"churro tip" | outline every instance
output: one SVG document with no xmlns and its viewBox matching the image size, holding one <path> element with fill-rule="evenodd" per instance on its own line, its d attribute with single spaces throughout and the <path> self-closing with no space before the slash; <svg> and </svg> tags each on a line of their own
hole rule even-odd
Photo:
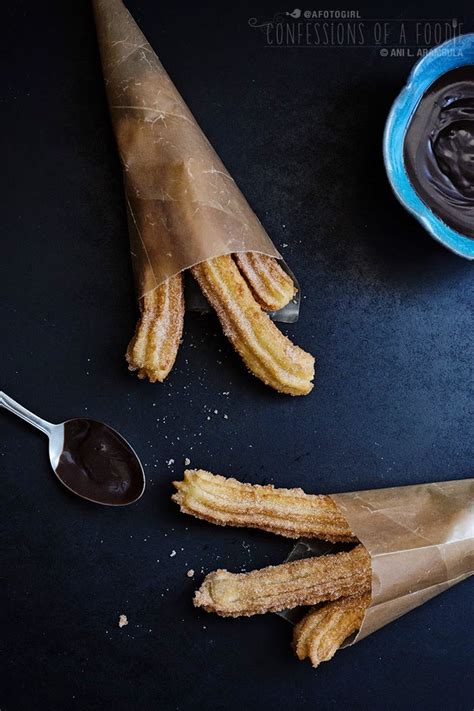
<svg viewBox="0 0 474 711">
<path fill-rule="evenodd" d="M 212 598 L 209 587 L 209 577 L 213 575 L 211 572 L 204 580 L 201 586 L 195 591 L 193 599 L 193 606 L 201 608 L 208 612 L 214 611 L 214 607 Z"/>
</svg>

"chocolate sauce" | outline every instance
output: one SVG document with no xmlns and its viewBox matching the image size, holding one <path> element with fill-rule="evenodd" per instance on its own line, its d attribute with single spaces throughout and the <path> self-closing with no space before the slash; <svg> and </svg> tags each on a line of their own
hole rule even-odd
<svg viewBox="0 0 474 711">
<path fill-rule="evenodd" d="M 426 91 L 416 108 L 407 130 L 404 142 L 404 160 L 409 179 L 422 200 L 442 221 L 463 235 L 474 238 L 474 65 L 468 65 L 450 71 L 438 78 Z"/>
<path fill-rule="evenodd" d="M 123 505 L 135 500 L 141 495 L 143 488 L 143 472 L 139 460 L 127 442 L 116 431 L 101 423 L 86 419 L 76 419 L 65 422 L 64 446 L 55 472 L 65 485 L 80 495 L 97 502 L 113 505 Z"/>
</svg>

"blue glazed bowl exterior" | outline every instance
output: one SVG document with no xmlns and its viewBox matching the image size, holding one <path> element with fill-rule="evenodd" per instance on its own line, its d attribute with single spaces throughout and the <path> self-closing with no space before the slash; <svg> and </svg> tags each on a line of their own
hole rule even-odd
<svg viewBox="0 0 474 711">
<path fill-rule="evenodd" d="M 474 259 L 474 241 L 451 228 L 435 215 L 421 199 L 409 180 L 404 164 L 403 153 L 405 134 L 414 111 L 421 98 L 431 84 L 444 73 L 461 66 L 474 64 L 474 33 L 461 35 L 433 49 L 416 63 L 410 74 L 406 85 L 393 104 L 385 126 L 383 145 L 385 168 L 394 193 L 404 207 L 415 216 L 433 237 L 455 253 L 469 259 Z"/>
</svg>

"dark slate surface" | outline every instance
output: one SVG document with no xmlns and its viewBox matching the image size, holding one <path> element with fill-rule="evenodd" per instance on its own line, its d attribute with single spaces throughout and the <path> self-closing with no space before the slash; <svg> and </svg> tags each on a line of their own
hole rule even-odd
<svg viewBox="0 0 474 711">
<path fill-rule="evenodd" d="M 203 573 L 220 566 L 238 570 L 282 561 L 292 544 L 263 533 L 216 528 L 180 515 L 170 500 L 172 478 L 180 476 L 186 456 L 196 466 L 249 480 L 330 492 L 472 476 L 472 274 L 470 265 L 436 244 L 398 205 L 388 187 L 380 155 L 383 122 L 415 59 L 408 57 L 381 57 L 379 48 L 266 47 L 264 34 L 247 23 L 252 16 L 262 24 L 283 8 L 255 0 L 222 9 L 186 2 L 179 5 L 131 0 L 129 5 L 212 142 L 301 281 L 304 292 L 301 320 L 284 330 L 318 357 L 317 386 L 310 398 L 290 399 L 277 395 L 246 374 L 212 316 L 187 315 L 185 337 L 174 372 L 165 386 L 144 384 L 128 373 L 122 356 L 136 317 L 120 172 L 108 118 L 90 8 L 80 1 L 40 3 L 18 1 L 3 9 L 8 25 L 2 36 L 6 70 L 1 94 L 4 180 L 2 276 L 2 388 L 53 422 L 75 415 L 89 415 L 109 422 L 133 442 L 146 467 L 149 488 L 141 503 L 125 510 L 105 510 L 75 499 L 53 481 L 42 436 L 7 414 L 1 416 L 2 529 L 4 534 L 1 711 L 57 709 L 336 709 L 472 709 L 470 628 L 473 621 L 472 582 L 463 583 L 314 671 L 291 656 L 289 625 L 275 616 L 226 621 L 193 609 L 190 598 Z M 394 8 L 389 2 L 364 6 L 360 13 L 367 18 L 438 18 L 448 12 L 442 2 Z M 456 12 L 466 22 L 469 6 L 461 2 Z M 129 626 L 118 629 L 118 614 L 128 614 Z"/>
</svg>

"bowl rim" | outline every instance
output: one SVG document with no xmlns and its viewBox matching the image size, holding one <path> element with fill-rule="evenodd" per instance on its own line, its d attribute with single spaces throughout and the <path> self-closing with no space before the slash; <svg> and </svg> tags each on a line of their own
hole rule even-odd
<svg viewBox="0 0 474 711">
<path fill-rule="evenodd" d="M 449 71 L 462 66 L 474 65 L 474 33 L 467 33 L 449 40 L 433 48 L 415 63 L 402 90 L 393 103 L 385 124 L 383 139 L 383 154 L 385 167 L 392 190 L 402 206 L 417 219 L 431 236 L 453 252 L 468 259 L 474 259 L 474 240 L 451 228 L 444 222 L 423 202 L 410 181 L 406 171 L 403 156 L 403 145 L 406 131 L 412 116 L 420 100 L 430 85 L 438 78 Z M 449 54 L 453 49 L 458 51 Z"/>
</svg>

